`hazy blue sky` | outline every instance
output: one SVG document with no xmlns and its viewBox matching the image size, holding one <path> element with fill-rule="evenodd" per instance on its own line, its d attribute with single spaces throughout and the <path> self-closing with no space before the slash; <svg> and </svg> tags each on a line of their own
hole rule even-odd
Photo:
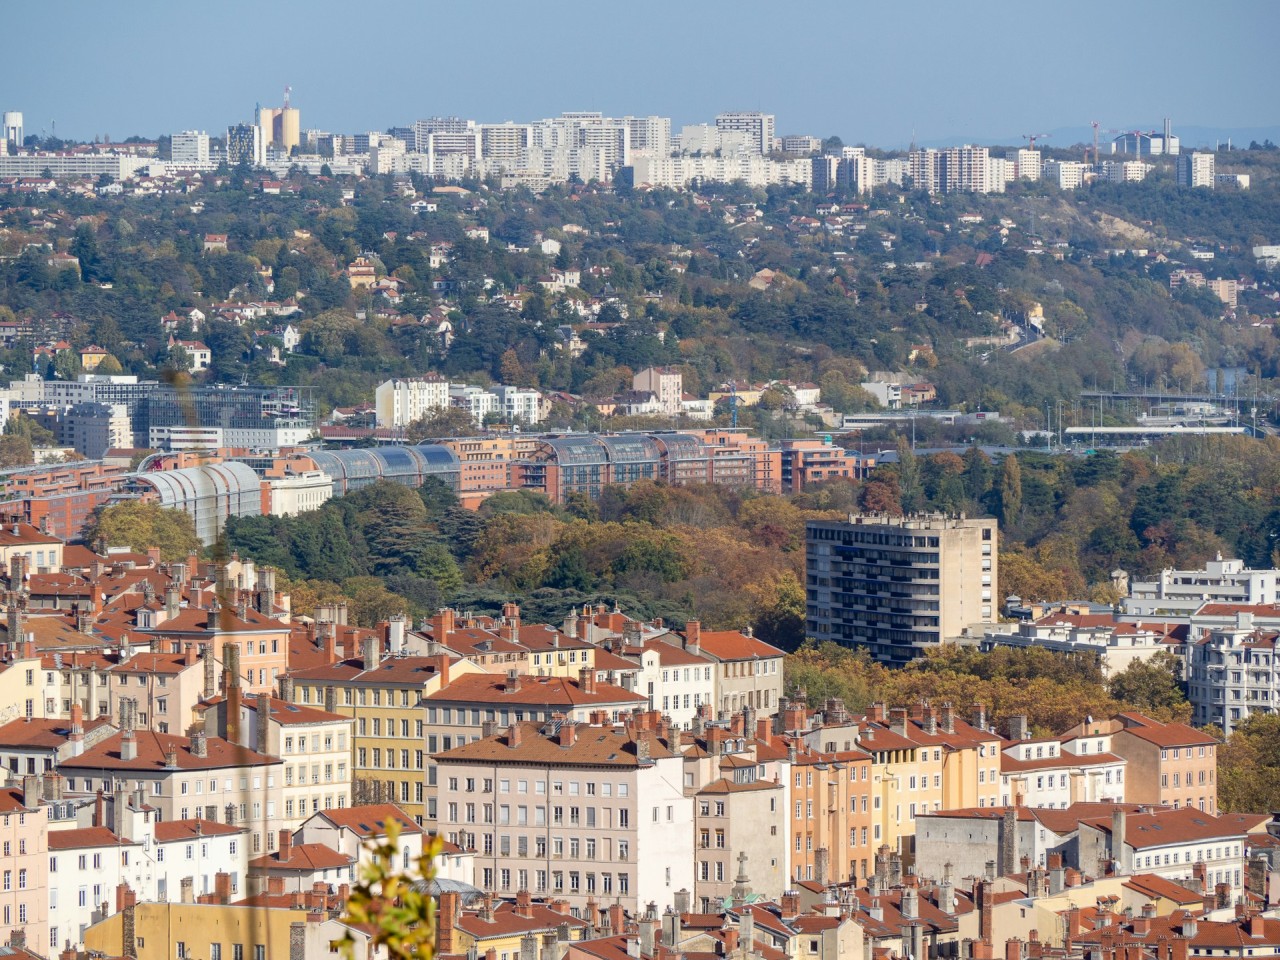
<svg viewBox="0 0 1280 960">
<path fill-rule="evenodd" d="M 1267 0 L 1009 2 L 957 0 L 803 2 L 799 0 L 523 2 L 272 0 L 136 0 L 130 4 L 47 0 L 5 6 L 0 71 L 0 109 L 23 110 L 28 134 L 56 125 L 60 135 L 82 139 L 105 133 L 116 139 L 196 127 L 221 134 L 228 123 L 249 119 L 254 103 L 277 104 L 289 83 L 304 126 L 342 132 L 383 129 L 433 114 L 456 114 L 487 121 L 526 120 L 570 110 L 670 115 L 676 127 L 736 108 L 776 113 L 779 133 L 839 134 L 848 142 L 894 145 L 908 142 L 914 129 L 920 140 L 1006 137 L 1101 121 L 1104 127 L 1157 126 L 1166 114 L 1182 125 L 1241 127 L 1280 123 L 1275 91 L 1274 44 L 1280 33 L 1280 4 Z"/>
</svg>

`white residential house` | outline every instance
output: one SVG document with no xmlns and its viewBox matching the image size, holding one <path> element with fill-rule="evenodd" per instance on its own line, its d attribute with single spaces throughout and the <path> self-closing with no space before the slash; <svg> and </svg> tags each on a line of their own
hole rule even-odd
<svg viewBox="0 0 1280 960">
<path fill-rule="evenodd" d="M 376 422 L 379 427 L 399 428 L 444 409 L 450 406 L 450 385 L 447 380 L 434 374 L 428 374 L 423 377 L 387 380 L 375 389 Z"/>
</svg>

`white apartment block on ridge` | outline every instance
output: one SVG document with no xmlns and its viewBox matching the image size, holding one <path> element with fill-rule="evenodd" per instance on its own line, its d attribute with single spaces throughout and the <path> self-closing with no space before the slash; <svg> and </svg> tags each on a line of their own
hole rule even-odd
<svg viewBox="0 0 1280 960">
<path fill-rule="evenodd" d="M 447 380 L 434 374 L 428 374 L 424 377 L 387 380 L 375 389 L 376 422 L 379 427 L 400 428 L 450 406 L 450 386 Z"/>
<path fill-rule="evenodd" d="M 184 131 L 171 135 L 170 164 L 176 167 L 201 169 L 211 165 L 210 155 L 209 136 L 203 131 Z"/>
<path fill-rule="evenodd" d="M 715 119 L 716 128 L 721 131 L 743 132 L 748 136 L 753 152 L 765 155 L 773 150 L 775 138 L 775 115 L 752 111 L 747 112 L 732 112 L 719 114 Z"/>
<path fill-rule="evenodd" d="M 1211 153 L 1194 152 L 1187 154 L 1180 154 L 1177 163 L 1177 182 L 1179 186 L 1188 187 L 1206 187 L 1212 190 L 1215 186 L 1215 156 Z"/>
<path fill-rule="evenodd" d="M 1127 615 L 1143 618 L 1172 617 L 1187 617 L 1207 602 L 1264 605 L 1280 602 L 1280 569 L 1249 570 L 1240 559 L 1224 559 L 1220 554 L 1199 570 L 1178 570 L 1167 568 L 1161 571 L 1155 580 L 1130 582 L 1129 595 L 1124 601 L 1124 608 Z"/>
</svg>

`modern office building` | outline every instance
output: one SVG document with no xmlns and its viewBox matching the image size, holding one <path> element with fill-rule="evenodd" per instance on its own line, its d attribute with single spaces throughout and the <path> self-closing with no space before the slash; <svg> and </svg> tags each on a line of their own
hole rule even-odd
<svg viewBox="0 0 1280 960">
<path fill-rule="evenodd" d="M 170 163 L 176 167 L 204 168 L 210 165 L 210 147 L 208 134 L 202 131 L 183 131 L 172 135 L 171 140 Z"/>
<path fill-rule="evenodd" d="M 254 167 L 262 166 L 265 162 L 265 147 L 262 128 L 254 124 L 238 124 L 228 128 L 227 133 L 226 155 L 228 164 L 234 166 L 242 163 Z"/>
<path fill-rule="evenodd" d="M 813 638 L 866 648 L 874 658 L 900 664 L 920 655 L 925 649 L 959 636 L 969 625 L 994 622 L 998 569 L 996 521 L 989 519 L 969 519 L 938 514 L 901 517 L 875 515 L 851 515 L 848 521 L 812 521 L 806 527 L 807 634 Z"/>
<path fill-rule="evenodd" d="M 764 154 L 772 152 L 775 138 L 775 115 L 753 112 L 733 112 L 716 115 L 715 126 L 720 132 L 738 132 L 746 134 L 754 152 Z"/>
<path fill-rule="evenodd" d="M 1177 182 L 1180 187 L 1206 187 L 1212 190 L 1215 186 L 1215 156 L 1211 153 L 1194 152 L 1179 155 L 1177 165 Z"/>
</svg>

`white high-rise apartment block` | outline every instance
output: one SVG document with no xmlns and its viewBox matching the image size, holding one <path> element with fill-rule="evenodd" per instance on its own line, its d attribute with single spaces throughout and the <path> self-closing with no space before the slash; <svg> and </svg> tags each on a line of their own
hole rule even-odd
<svg viewBox="0 0 1280 960">
<path fill-rule="evenodd" d="M 1135 160 L 1127 161 L 1104 161 L 1099 164 L 1097 170 L 1098 176 L 1106 182 L 1122 183 L 1127 182 L 1138 182 L 1144 179 L 1152 168 L 1149 164 Z"/>
<path fill-rule="evenodd" d="M 478 127 L 480 155 L 483 160 L 497 169 L 508 170 L 520 169 L 526 166 L 528 161 L 528 150 L 533 140 L 532 125 L 507 122 L 500 124 L 483 124 Z"/>
<path fill-rule="evenodd" d="M 3 143 L 13 145 L 15 150 L 22 148 L 24 137 L 24 122 L 23 113 L 16 111 L 6 111 L 3 115 Z"/>
<path fill-rule="evenodd" d="M 450 389 L 448 381 L 432 373 L 420 378 L 398 379 L 388 380 L 376 388 L 375 395 L 376 420 L 379 427 L 404 427 L 416 420 L 450 406 Z"/>
<path fill-rule="evenodd" d="M 942 152 L 941 163 L 942 187 L 944 193 L 970 192 L 975 193 L 986 193 L 990 191 L 989 176 L 990 159 L 988 148 L 964 145 L 960 147 L 949 148 Z"/>
<path fill-rule="evenodd" d="M 1015 170 L 1015 176 L 1019 179 L 1040 180 L 1042 171 L 1042 159 L 1040 150 L 1022 148 L 1017 150 L 1014 158 Z"/>
<path fill-rule="evenodd" d="M 1005 193 L 1006 184 L 1016 179 L 1016 163 L 1006 158 L 988 157 L 987 166 L 986 184 L 988 193 Z"/>
<path fill-rule="evenodd" d="M 1190 187 L 1206 187 L 1212 190 L 1215 186 L 1215 156 L 1210 153 L 1193 152 L 1193 153 L 1179 155 L 1177 167 L 1177 181 L 1179 186 Z"/>
<path fill-rule="evenodd" d="M 630 146 L 632 150 L 644 150 L 656 156 L 665 156 L 671 154 L 671 120 L 667 117 L 652 116 L 644 117 L 628 117 L 622 118 L 629 128 Z"/>
<path fill-rule="evenodd" d="M 171 164 L 176 167 L 193 168 L 204 168 L 211 164 L 208 134 L 202 131 L 184 131 L 171 135 Z"/>
<path fill-rule="evenodd" d="M 717 115 L 715 122 L 716 128 L 722 132 L 739 132 L 747 134 L 753 151 L 760 154 L 772 153 L 775 137 L 775 115 L 756 112 L 732 112 Z"/>
<path fill-rule="evenodd" d="M 1087 181 L 1090 168 L 1088 164 L 1075 161 L 1067 161 L 1052 160 L 1045 162 L 1043 168 L 1043 179 L 1055 184 L 1061 189 L 1075 189 L 1081 186 Z"/>
<path fill-rule="evenodd" d="M 941 153 L 936 149 L 928 148 L 924 149 L 912 150 L 909 154 L 909 171 L 915 189 L 925 191 L 931 194 L 938 192 L 941 188 L 942 179 L 941 174 Z"/>
<path fill-rule="evenodd" d="M 475 122 L 457 117 L 433 117 L 416 121 L 412 126 L 414 152 L 424 153 L 428 152 L 428 138 L 432 133 L 457 134 L 464 134 L 474 130 Z"/>
</svg>

